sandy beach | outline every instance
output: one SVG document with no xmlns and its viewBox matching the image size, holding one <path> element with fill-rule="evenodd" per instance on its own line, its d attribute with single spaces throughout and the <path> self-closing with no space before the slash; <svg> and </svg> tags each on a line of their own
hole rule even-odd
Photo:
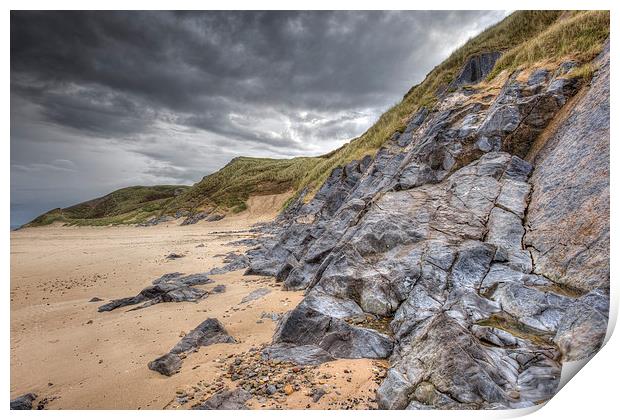
<svg viewBox="0 0 620 420">
<path fill-rule="evenodd" d="M 273 278 L 243 275 L 243 270 L 211 276 L 214 282 L 200 287 L 209 290 L 220 284 L 227 286 L 225 293 L 213 294 L 197 302 L 163 303 L 129 313 L 125 308 L 98 313 L 97 306 L 109 300 L 135 295 L 157 278 L 170 272 L 199 273 L 223 265 L 222 258 L 230 251 L 243 252 L 245 247 L 230 245 L 231 241 L 251 237 L 249 229 L 252 224 L 270 220 L 287 195 L 251 198 L 248 211 L 219 221 L 183 226 L 172 223 L 150 227 L 72 227 L 54 226 L 24 229 L 11 233 L 11 398 L 30 392 L 36 393 L 43 409 L 139 409 L 188 408 L 213 394 L 217 385 L 234 389 L 235 385 L 226 373 L 227 361 L 248 357 L 270 341 L 277 322 L 260 316 L 266 313 L 281 314 L 293 308 L 302 299 L 302 292 L 283 291 Z M 368 360 L 341 360 L 305 370 L 313 377 L 311 385 L 323 387 L 328 392 L 319 400 L 314 402 L 309 385 L 289 394 L 280 393 L 272 398 L 254 398 L 247 403 L 252 408 L 372 408 L 375 388 L 384 362 Z M 147 363 L 167 352 L 188 332 L 209 317 L 218 318 L 238 343 L 211 345 L 187 356 L 179 373 L 168 378 L 148 369 Z M 262 286 L 272 291 L 262 298 L 241 305 L 242 298 Z M 185 256 L 172 260 L 165 258 L 170 252 Z M 188 395 L 187 402 L 179 402 L 178 395 Z M 93 297 L 99 297 L 104 302 L 88 302 Z"/>
</svg>

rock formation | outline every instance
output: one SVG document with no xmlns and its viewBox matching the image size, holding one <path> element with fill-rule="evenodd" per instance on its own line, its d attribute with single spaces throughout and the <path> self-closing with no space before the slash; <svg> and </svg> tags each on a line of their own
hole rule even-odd
<svg viewBox="0 0 620 420">
<path fill-rule="evenodd" d="M 302 195 L 273 225 L 262 228 L 266 234 L 260 245 L 247 253 L 250 263 L 246 273 L 275 276 L 287 290 L 306 290 L 304 300 L 280 321 L 271 346 L 264 351 L 264 357 L 311 365 L 339 358 L 389 358 L 391 367 L 377 394 L 380 409 L 448 408 L 452 409 L 528 407 L 551 398 L 557 389 L 563 362 L 592 356 L 602 344 L 606 330 L 609 302 L 609 44 L 596 61 L 598 69 L 590 82 L 575 74 L 575 63 L 567 62 L 555 67 L 513 72 L 498 87 L 486 82 L 464 91 L 457 86 L 480 81 L 493 66 L 498 53 L 472 58 L 432 110 L 423 108 L 411 117 L 405 129 L 388 140 L 376 154 L 335 169 L 314 197 L 305 204 Z M 367 316 L 389 326 L 385 332 L 353 321 Z"/>
<path fill-rule="evenodd" d="M 234 338 L 229 335 L 223 325 L 216 318 L 208 318 L 186 335 L 166 354 L 148 363 L 149 369 L 156 371 L 166 376 L 170 376 L 178 372 L 182 365 L 182 358 L 188 353 L 197 351 L 199 347 L 212 345 L 218 343 L 235 343 Z"/>
<path fill-rule="evenodd" d="M 191 286 L 208 284 L 214 282 L 206 274 L 202 273 L 184 276 L 180 272 L 166 274 L 152 282 L 152 285 L 144 289 L 136 296 L 113 300 L 110 302 L 99 307 L 97 312 L 104 312 L 113 310 L 122 307 L 141 303 L 143 304 L 130 310 L 141 309 L 158 303 L 167 302 L 197 301 L 208 296 L 208 292 Z"/>
</svg>

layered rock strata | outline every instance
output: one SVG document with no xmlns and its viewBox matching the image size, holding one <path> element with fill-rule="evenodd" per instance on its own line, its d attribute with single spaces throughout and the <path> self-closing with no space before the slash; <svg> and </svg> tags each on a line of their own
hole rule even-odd
<svg viewBox="0 0 620 420">
<path fill-rule="evenodd" d="M 591 82 L 573 75 L 574 62 L 566 62 L 554 69 L 544 68 L 510 74 L 499 86 L 488 83 L 444 93 L 433 110 L 421 109 L 409 121 L 404 132 L 395 134 L 376 154 L 334 170 L 313 199 L 305 204 L 302 196 L 272 225 L 262 229 L 267 233 L 259 246 L 247 253 L 250 263 L 247 273 L 275 276 L 287 290 L 306 290 L 304 300 L 280 321 L 271 346 L 264 351 L 264 357 L 310 364 L 341 358 L 389 358 L 391 367 L 377 394 L 380 408 L 513 408 L 530 406 L 548 399 L 556 392 L 563 362 L 592 356 L 601 345 L 606 331 L 609 297 L 609 47 L 596 61 L 598 69 Z M 355 321 L 370 317 L 377 322 L 366 324 Z M 373 324 L 389 325 L 383 331 Z"/>
</svg>

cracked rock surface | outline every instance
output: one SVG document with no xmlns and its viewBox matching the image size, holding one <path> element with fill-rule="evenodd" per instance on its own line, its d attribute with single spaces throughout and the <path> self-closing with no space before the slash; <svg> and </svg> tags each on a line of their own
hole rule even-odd
<svg viewBox="0 0 620 420">
<path fill-rule="evenodd" d="M 412 116 L 403 132 L 392 136 L 376 154 L 336 169 L 308 203 L 301 197 L 271 225 L 260 228 L 265 234 L 258 247 L 248 252 L 249 266 L 246 273 L 275 276 L 287 290 L 306 290 L 304 301 L 282 318 L 264 357 L 313 365 L 337 358 L 389 358 L 391 369 L 376 394 L 380 409 L 486 409 L 527 407 L 550 399 L 557 390 L 563 362 L 592 356 L 602 344 L 607 324 L 609 295 L 609 48 L 598 59 L 599 68 L 590 82 L 570 75 L 572 66 L 560 65 L 557 71 L 537 69 L 528 74 L 516 72 L 495 88 L 485 85 L 443 94 L 433 111 L 422 109 Z"/>
</svg>

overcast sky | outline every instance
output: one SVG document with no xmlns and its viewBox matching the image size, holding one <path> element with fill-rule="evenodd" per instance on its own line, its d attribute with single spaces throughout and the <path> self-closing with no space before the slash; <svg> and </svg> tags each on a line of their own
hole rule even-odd
<svg viewBox="0 0 620 420">
<path fill-rule="evenodd" d="M 365 131 L 381 113 L 401 99 L 402 95 L 467 39 L 506 16 L 505 12 L 489 11 L 425 12 L 106 12 L 11 12 L 11 225 L 21 224 L 45 211 L 74 204 L 129 185 L 191 184 L 224 165 L 235 156 L 288 157 L 326 153 Z"/>
</svg>

